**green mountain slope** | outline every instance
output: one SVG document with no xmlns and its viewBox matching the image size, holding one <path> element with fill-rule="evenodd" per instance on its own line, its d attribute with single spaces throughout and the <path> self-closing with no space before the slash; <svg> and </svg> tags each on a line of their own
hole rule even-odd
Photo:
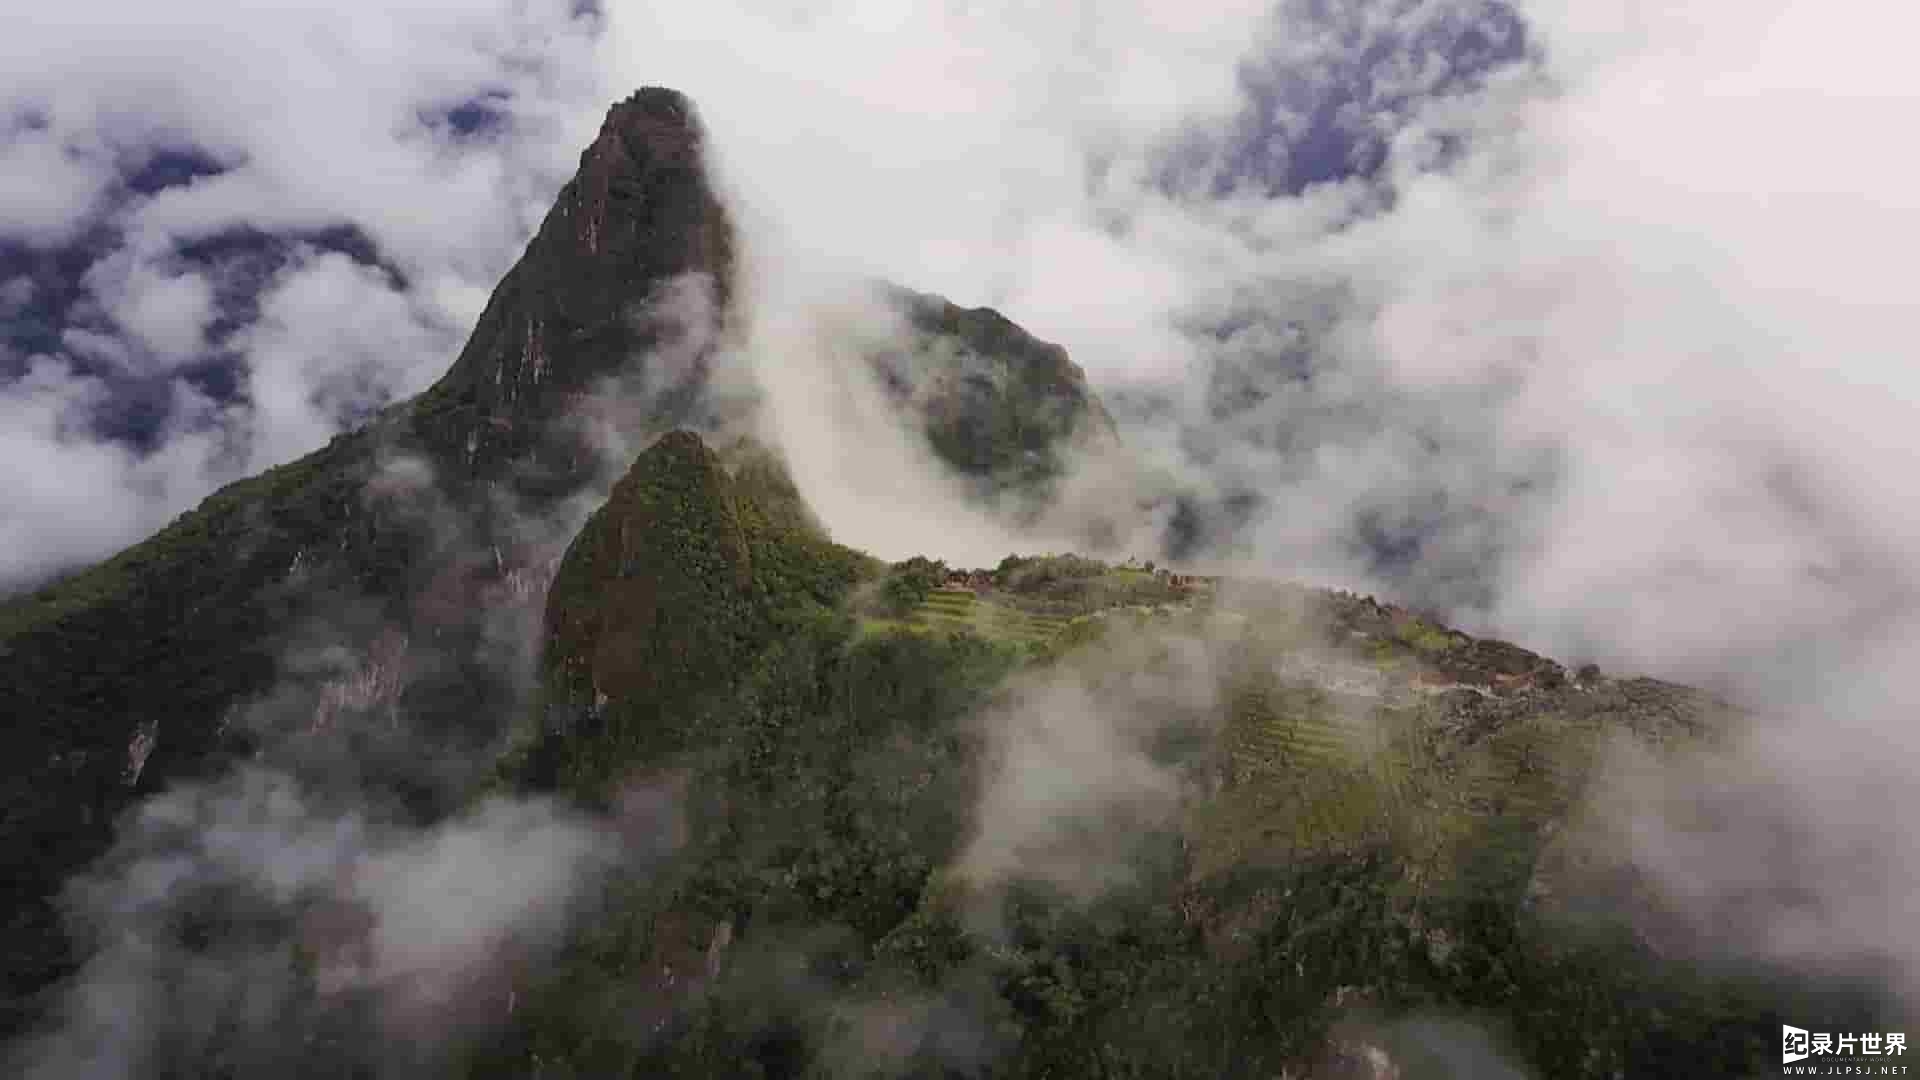
<svg viewBox="0 0 1920 1080">
<path fill-rule="evenodd" d="M 684 97 L 650 88 L 615 106 L 521 260 L 500 284 L 455 365 L 432 389 L 303 459 L 227 487 L 147 541 L 106 562 L 0 607 L 0 715 L 10 716 L 0 747 L 12 763 L 0 795 L 0 901 L 11 915 L 0 944 L 8 952 L 6 1028 L 33 1009 L 25 996 L 66 964 L 65 946 L 47 899 L 60 880 L 104 849 L 118 811 L 175 778 L 217 768 L 224 754 L 246 752 L 257 731 L 234 711 L 288 681 L 283 659 L 315 632 L 361 648 L 387 627 L 411 644 L 406 704 L 429 745 L 471 747 L 487 740 L 485 718 L 515 690 L 511 659 L 489 650 L 490 623 L 515 616 L 516 574 L 536 570 L 552 539 L 526 527 L 590 484 L 597 465 L 587 433 L 564 418 L 615 371 L 645 385 L 629 398 L 663 424 L 693 421 L 698 385 L 634 369 L 634 357 L 665 336 L 718 334 L 718 304 L 669 320 L 631 317 L 643 302 L 679 287 L 710 291 L 723 301 L 731 268 L 731 228 L 703 173 L 700 130 Z M 324 693 L 324 677 L 295 688 L 308 702 L 277 709 L 279 723 L 310 721 Z"/>
<path fill-rule="evenodd" d="M 807 530 L 755 543 L 756 499 L 684 433 L 650 449 L 569 554 L 547 614 L 548 707 L 533 719 L 539 737 L 504 770 L 519 784 L 613 806 L 623 791 L 668 785 L 685 809 L 676 852 L 618 880 L 553 971 L 526 980 L 505 1031 L 469 1051 L 462 1068 L 474 1075 L 612 1076 L 1082 1076 L 1354 1075 L 1378 1050 L 1422 1076 L 1418 1017 L 1468 1018 L 1538 1076 L 1751 1075 L 1774 1050 L 1767 1025 L 1818 984 L 1786 989 L 1770 973 L 1696 968 L 1645 943 L 1637 910 L 1573 905 L 1607 872 L 1579 842 L 1576 811 L 1610 740 L 1660 749 L 1711 743 L 1741 722 L 1728 707 L 1682 686 L 1574 672 L 1506 643 L 1473 639 L 1364 598 L 1244 581 L 1180 587 L 1167 578 L 1069 557 L 1008 561 L 963 592 L 938 588 L 950 571 L 924 559 L 881 568 Z M 799 587 L 763 550 L 814 563 Z M 1077 602 L 1042 634 L 1027 612 Z M 658 604 L 670 594 L 689 598 L 671 617 Z"/>
<path fill-rule="evenodd" d="M 10 765 L 0 784 L 0 947 L 12 958 L 0 983 L 0 1035 L 37 1012 L 36 991 L 72 965 L 53 901 L 61 882 L 108 847 L 117 815 L 174 780 L 217 771 L 236 757 L 298 745 L 283 757 L 371 783 L 424 819 L 457 805 L 534 682 L 523 643 L 533 638 L 548 577 L 579 523 L 581 502 L 597 502 L 626 465 L 619 447 L 682 425 L 714 427 L 729 405 L 711 392 L 710 368 L 732 319 L 734 231 L 706 173 L 702 131 L 690 102 L 673 90 L 648 88 L 615 105 L 522 257 L 497 286 L 459 358 L 433 387 L 304 458 L 226 487 L 159 533 L 108 561 L 0 605 L 0 743 Z M 987 311 L 920 326 L 915 341 L 935 358 L 929 372 L 965 356 L 1001 372 L 1003 389 L 920 415 L 935 449 L 980 474 L 983 495 L 1031 480 L 1031 471 L 1002 469 L 1004 439 L 1043 460 L 1101 408 L 1065 357 Z M 1038 373 L 1074 381 L 1039 414 L 1026 409 L 1023 389 Z M 945 302 L 900 292 L 943 313 Z M 803 515 L 795 495 L 779 513 Z"/>
<path fill-rule="evenodd" d="M 792 495 L 777 467 L 756 447 L 742 443 L 725 462 L 690 432 L 674 432 L 641 456 L 572 543 L 549 592 L 541 688 L 534 707 L 540 729 L 530 750 L 537 785 L 563 783 L 577 795 L 601 800 L 620 762 L 669 758 L 699 738 L 711 702 L 730 693 L 765 642 L 833 615 L 847 589 L 873 569 L 871 559 L 833 544 L 780 505 Z"/>
<path fill-rule="evenodd" d="M 980 497 L 1021 496 L 1030 504 L 1043 500 L 1064 470 L 1069 452 L 1099 450 L 1119 444 L 1114 422 L 1064 348 L 1039 340 L 992 309 L 965 309 L 939 297 L 894 287 L 882 287 L 881 298 L 902 314 L 913 335 L 903 349 L 883 351 L 871 358 L 889 396 L 919 419 L 935 452 L 971 482 Z"/>
</svg>

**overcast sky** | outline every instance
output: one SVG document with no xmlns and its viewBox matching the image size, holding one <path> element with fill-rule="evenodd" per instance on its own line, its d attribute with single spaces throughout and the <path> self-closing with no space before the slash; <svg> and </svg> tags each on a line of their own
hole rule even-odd
<svg viewBox="0 0 1920 1080">
<path fill-rule="evenodd" d="M 609 17 L 568 1 L 277 6 L 269 13 L 229 4 L 143 5 L 83 0 L 13 18 L 0 55 L 0 447 L 15 467 L 0 482 L 0 586 L 21 586 L 141 538 L 221 483 L 305 452 L 387 400 L 419 390 L 445 367 L 614 97 L 647 82 L 687 89 L 705 112 L 752 241 L 774 236 L 822 268 L 875 272 L 967 302 L 1001 305 L 1044 336 L 1068 343 L 1097 377 L 1179 376 L 1195 359 L 1173 323 L 1218 285 L 1244 278 L 1245 239 L 1223 216 L 1260 202 L 1312 235 L 1352 197 L 1301 190 L 1378 168 L 1402 113 L 1519 53 L 1518 21 L 1490 3 L 1396 5 L 1332 18 L 1253 5 L 776 5 L 622 6 Z"/>
<path fill-rule="evenodd" d="M 1700 0 L 1678 4 L 1394 0 L 1375 3 L 781 4 L 623 5 L 607 14 L 564 1 L 249 7 L 76 0 L 14 19 L 0 49 L 0 453 L 0 581 L 18 585 L 137 540 L 223 482 L 295 456 L 442 372 L 613 98 L 644 82 L 684 88 L 700 106 L 749 246 L 803 272 L 860 271 L 998 308 L 1070 351 L 1109 395 L 1145 383 L 1186 388 L 1187 426 L 1212 440 L 1134 438 L 1264 494 L 1250 547 L 1275 570 L 1366 580 L 1355 535 L 1420 562 L 1408 585 L 1546 646 L 1646 663 L 1685 641 L 1712 653 L 1755 601 L 1815 630 L 1911 587 L 1914 393 L 1904 260 L 1920 230 L 1914 149 L 1896 137 L 1918 86 L 1896 51 L 1911 18 L 1878 5 Z M 1257 387 L 1259 403 L 1223 419 L 1196 390 L 1229 372 Z"/>
</svg>

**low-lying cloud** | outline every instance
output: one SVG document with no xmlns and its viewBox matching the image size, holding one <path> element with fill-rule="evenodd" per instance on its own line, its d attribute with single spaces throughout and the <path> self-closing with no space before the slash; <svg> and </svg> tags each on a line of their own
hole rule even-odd
<svg viewBox="0 0 1920 1080">
<path fill-rule="evenodd" d="M 74 925 L 94 952 L 61 996 L 57 1030 L 17 1047 L 19 1075 L 131 1077 L 222 1062 L 243 1071 L 328 1061 L 398 1076 L 432 1063 L 451 1038 L 503 1022 L 512 1007 L 511 982 L 536 966 L 594 894 L 591 885 L 622 858 L 617 830 L 543 801 L 490 801 L 433 828 L 412 828 L 374 816 L 271 770 L 245 768 L 214 782 L 182 786 L 144 803 L 124 823 L 115 850 L 68 888 Z"/>
</svg>

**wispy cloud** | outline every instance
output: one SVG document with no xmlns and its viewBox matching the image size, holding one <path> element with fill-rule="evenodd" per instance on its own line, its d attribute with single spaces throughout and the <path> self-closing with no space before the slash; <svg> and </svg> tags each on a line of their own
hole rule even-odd
<svg viewBox="0 0 1920 1080">
<path fill-rule="evenodd" d="M 701 102 L 750 237 L 779 269 L 768 286 L 798 297 L 824 275 L 880 274 L 999 308 L 1070 349 L 1102 388 L 1132 403 L 1131 445 L 1195 489 L 1243 498 L 1236 553 L 1265 572 L 1382 589 L 1562 657 L 1698 681 L 1791 718 L 1745 748 L 1744 767 L 1780 780 L 1809 850 L 1847 851 L 1884 815 L 1912 816 L 1886 778 L 1822 752 L 1835 738 L 1911 772 L 1902 675 L 1912 658 L 1914 393 L 1902 262 L 1920 230 L 1920 156 L 1892 133 L 1920 96 L 1920 84 L 1898 54 L 1914 20 L 1896 9 L 1704 2 L 1666 7 L 1538 1 L 1509 8 L 1461 3 L 1375 4 L 1338 16 L 1311 5 L 1125 8 L 1095 23 L 1083 8 L 979 5 L 893 16 L 859 5 L 634 13 L 612 26 L 622 70 L 681 84 Z M 1357 156 L 1318 185 L 1286 182 L 1323 105 Z M 1866 892 L 1886 911 L 1900 901 L 1920 849 L 1891 841 Z M 1834 941 L 1864 901 L 1793 870 Z M 1279 182 L 1246 183 L 1252 146 L 1226 151 L 1260 105 Z M 1694 859 L 1679 892 L 1712 900 L 1738 890 L 1738 867 Z M 826 507 L 842 540 L 886 549 L 894 537 L 879 515 Z M 864 468 L 848 445 L 801 468 L 818 490 Z M 1850 935 L 1862 947 L 1903 958 L 1912 947 L 1877 930 Z M 1724 815 L 1728 852 L 1761 816 Z M 1294 73 L 1289 103 L 1262 96 L 1273 72 Z M 1857 780 L 1858 802 L 1820 793 Z"/>
<path fill-rule="evenodd" d="M 53 333 L 16 335 L 0 369 L 0 397 L 10 410 L 43 410 L 47 374 L 74 365 L 89 377 L 72 391 L 59 435 L 42 425 L 14 427 L 18 466 L 0 486 L 0 527 L 10 540 L 0 587 L 18 586 L 138 540 L 221 483 L 313 449 L 376 405 L 421 389 L 450 362 L 495 282 L 519 252 L 614 94 L 595 59 L 599 17 L 561 0 L 462 7 L 427 2 L 375 8 L 305 5 L 252 14 L 223 5 L 149 6 L 93 0 L 41 10 L 12 29 L 0 51 L 0 265 L 26 271 L 9 284 L 8 319 L 30 318 Z M 381 267 L 354 266 L 338 248 L 302 245 L 299 239 L 350 228 Z M 76 517 L 41 490 L 51 477 L 97 511 Z M 120 414 L 134 395 L 161 418 L 132 433 Z M 283 250 L 266 265 L 251 255 L 267 245 Z"/>
<path fill-rule="evenodd" d="M 413 828 L 332 798 L 271 770 L 247 768 L 212 783 L 183 786 L 143 804 L 126 823 L 114 851 L 69 887 L 75 925 L 95 951 L 62 995 L 57 1028 L 14 1048 L 12 1064 L 30 1077 L 133 1077 L 223 1061 L 246 1071 L 322 1062 L 396 1076 L 433 1066 L 451 1037 L 505 1022 L 514 978 L 530 971 L 594 894 L 592 885 L 621 858 L 616 828 L 543 802 L 489 802 L 433 828 Z"/>
</svg>

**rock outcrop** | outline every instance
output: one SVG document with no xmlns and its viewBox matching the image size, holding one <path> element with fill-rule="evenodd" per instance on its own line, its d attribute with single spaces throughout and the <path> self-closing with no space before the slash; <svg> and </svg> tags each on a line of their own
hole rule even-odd
<svg viewBox="0 0 1920 1080">
<path fill-rule="evenodd" d="M 922 426 L 935 453 L 971 482 L 980 498 L 1016 497 L 1043 501 L 1075 452 L 1097 452 L 1118 446 L 1116 425 L 1078 367 L 1061 346 L 1040 340 L 992 309 L 960 307 L 940 297 L 888 286 L 882 297 L 901 313 L 912 335 L 905 348 L 875 356 L 872 361 L 889 396 Z"/>
<path fill-rule="evenodd" d="M 706 710 L 725 699 L 786 624 L 834 613 L 856 580 L 876 569 L 873 560 L 833 543 L 807 517 L 776 456 L 745 439 L 716 454 L 692 431 L 674 431 L 643 452 L 568 547 L 548 594 L 541 640 L 540 677 L 525 760 L 511 767 L 517 781 L 538 788 L 561 787 L 590 801 L 625 768 L 660 768 L 697 736 Z"/>
<path fill-rule="evenodd" d="M 564 493 L 584 481 L 580 472 L 595 465 L 580 424 L 593 409 L 635 409 L 656 431 L 699 419 L 713 345 L 721 335 L 732 289 L 734 231 L 706 173 L 699 125 L 690 102 L 676 91 L 650 87 L 615 105 L 521 259 L 499 284 L 452 369 L 415 405 L 413 422 L 423 444 L 433 449 L 443 476 L 485 485 L 511 471 L 513 483 L 532 490 Z"/>
<path fill-rule="evenodd" d="M 637 460 L 571 545 L 550 591 L 545 619 L 542 720 L 554 736 L 592 741 L 603 758 L 612 752 L 598 743 L 609 739 L 632 745 L 672 744 L 668 729 L 686 723 L 697 708 L 696 697 L 724 688 L 750 649 L 754 578 L 750 548 L 723 468 L 695 434 L 683 431 L 669 434 Z"/>
</svg>

